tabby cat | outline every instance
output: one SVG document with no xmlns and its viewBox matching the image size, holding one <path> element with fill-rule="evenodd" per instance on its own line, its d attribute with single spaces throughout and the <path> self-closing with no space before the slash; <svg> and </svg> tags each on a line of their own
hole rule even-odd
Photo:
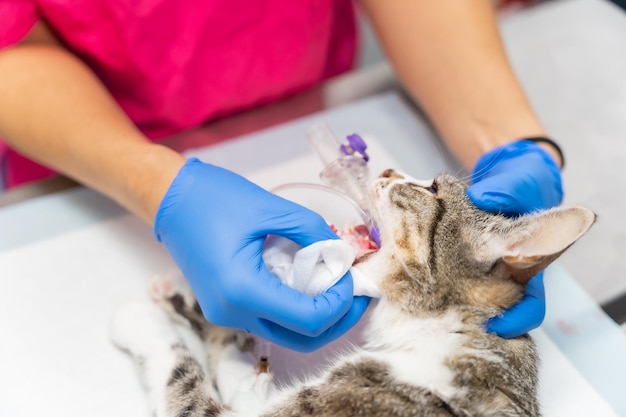
<svg viewBox="0 0 626 417">
<path fill-rule="evenodd" d="M 466 198 L 466 183 L 445 174 L 428 181 L 419 181 L 388 169 L 371 183 L 369 194 L 383 243 L 380 250 L 356 262 L 354 268 L 374 280 L 383 296 L 371 304 L 363 344 L 341 354 L 324 372 L 288 386 L 274 387 L 268 363 L 264 358 L 257 364 L 252 354 L 259 342 L 248 334 L 207 324 L 184 279 L 166 275 L 155 283 L 153 293 L 158 302 L 130 302 L 119 309 L 112 323 L 112 338 L 119 347 L 130 352 L 139 366 L 156 416 L 269 416 L 275 417 L 410 416 L 540 416 L 540 407 L 536 398 L 538 358 L 532 339 L 528 335 L 506 340 L 485 331 L 484 322 L 520 300 L 528 280 L 542 270 L 587 231 L 595 219 L 595 213 L 584 207 L 559 207 L 513 219 L 481 211 Z"/>
</svg>

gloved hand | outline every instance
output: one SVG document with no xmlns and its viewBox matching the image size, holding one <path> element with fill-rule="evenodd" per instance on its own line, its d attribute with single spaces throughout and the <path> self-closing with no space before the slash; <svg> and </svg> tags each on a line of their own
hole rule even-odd
<svg viewBox="0 0 626 417">
<path fill-rule="evenodd" d="M 503 315 L 491 318 L 487 323 L 487 331 L 491 333 L 495 333 L 504 338 L 513 338 L 524 334 L 540 326 L 545 316 L 546 307 L 544 286 L 543 279 L 544 272 L 542 271 L 528 282 L 526 293 L 520 302 L 504 312 Z"/>
<path fill-rule="evenodd" d="M 493 149 L 480 158 L 472 173 L 472 184 L 467 190 L 468 197 L 479 208 L 488 211 L 513 216 L 556 206 L 561 203 L 563 196 L 560 168 L 550 154 L 536 143 L 530 141 L 520 140 Z M 487 330 L 507 338 L 519 336 L 540 325 L 545 315 L 545 298 L 543 282 L 543 272 L 535 277 L 528 283 L 527 292 L 523 299 L 501 316 L 492 318 L 487 324 Z"/>
<path fill-rule="evenodd" d="M 360 319 L 370 300 L 366 297 L 353 297 L 352 277 L 348 273 L 324 294 L 314 297 L 303 294 L 284 285 L 265 268 L 261 254 L 264 241 L 268 233 L 283 236 L 303 246 L 322 240 L 339 238 L 319 215 L 303 207 L 272 194 L 235 173 L 194 159 L 189 159 L 179 172 L 163 198 L 155 218 L 154 230 L 156 238 L 164 244 L 190 284 L 207 320 L 217 325 L 241 329 L 288 348 L 300 351 L 312 351 L 334 340 L 346 332 Z"/>
</svg>

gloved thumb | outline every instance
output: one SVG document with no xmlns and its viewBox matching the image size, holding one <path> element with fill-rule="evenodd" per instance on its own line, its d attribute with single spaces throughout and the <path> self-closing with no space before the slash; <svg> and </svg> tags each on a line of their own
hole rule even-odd
<svg viewBox="0 0 626 417">
<path fill-rule="evenodd" d="M 311 296 L 300 292 L 284 284 L 267 270 L 263 264 L 254 280 L 260 283 L 259 288 L 263 288 L 263 294 L 247 299 L 247 308 L 258 317 L 274 323 L 291 331 L 310 337 L 318 336 L 340 320 L 350 309 L 353 302 L 353 283 L 351 275 L 347 273 L 334 285 L 325 292 L 317 296 Z"/>
</svg>

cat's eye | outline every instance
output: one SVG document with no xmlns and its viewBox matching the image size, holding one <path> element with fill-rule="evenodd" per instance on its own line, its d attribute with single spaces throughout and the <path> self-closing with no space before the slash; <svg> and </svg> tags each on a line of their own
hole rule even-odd
<svg viewBox="0 0 626 417">
<path fill-rule="evenodd" d="M 437 182 L 433 180 L 432 184 L 430 185 L 412 183 L 408 183 L 408 185 L 414 189 L 419 190 L 425 190 L 429 192 L 435 196 L 438 192 L 438 187 Z"/>
<path fill-rule="evenodd" d="M 437 194 L 438 190 L 438 185 L 435 180 L 433 182 L 430 187 L 425 187 L 425 189 L 429 191 L 433 194 Z"/>
</svg>

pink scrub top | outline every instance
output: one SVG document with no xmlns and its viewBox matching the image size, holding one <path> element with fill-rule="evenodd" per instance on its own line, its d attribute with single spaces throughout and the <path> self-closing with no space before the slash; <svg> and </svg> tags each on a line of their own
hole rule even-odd
<svg viewBox="0 0 626 417">
<path fill-rule="evenodd" d="M 9 47 L 24 38 L 39 19 L 43 19 L 68 48 L 84 61 L 99 77 L 125 112 L 150 139 L 155 140 L 198 125 L 215 118 L 268 102 L 298 91 L 352 68 L 356 47 L 354 10 L 350 0 L 7 0 L 0 0 L 0 48 Z M 0 140 L 0 154 L 4 153 L 4 181 L 8 187 L 52 175 L 52 171 L 37 165 L 4 146 Z"/>
</svg>

